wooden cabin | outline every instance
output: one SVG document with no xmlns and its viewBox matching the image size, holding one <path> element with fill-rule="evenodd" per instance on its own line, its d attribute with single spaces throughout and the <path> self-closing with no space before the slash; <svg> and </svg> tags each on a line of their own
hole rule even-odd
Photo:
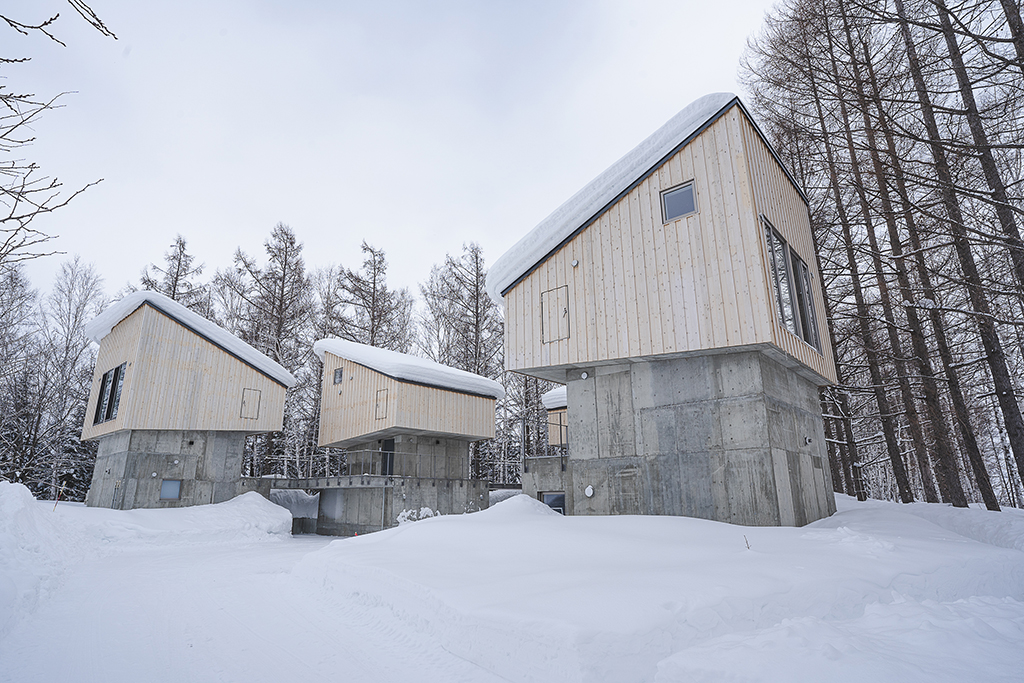
<svg viewBox="0 0 1024 683">
<path fill-rule="evenodd" d="M 721 93 L 698 99 L 560 207 L 495 263 L 488 276 L 488 292 L 505 306 L 506 369 L 567 385 L 570 455 L 566 511 L 575 514 L 637 513 L 690 515 L 748 524 L 802 524 L 832 513 L 834 507 L 817 396 L 818 387 L 836 381 L 806 198 L 737 96 Z"/>
<path fill-rule="evenodd" d="M 97 461 L 87 501 L 88 505 L 126 509 L 141 507 L 175 507 L 227 500 L 240 492 L 242 452 L 246 435 L 281 430 L 286 391 L 296 381 L 283 367 L 200 315 L 156 292 L 136 292 L 111 305 L 88 325 L 85 333 L 100 346 L 81 439 L 99 441 Z"/>
<path fill-rule="evenodd" d="M 493 380 L 449 367 L 422 358 L 339 339 L 325 339 L 314 343 L 314 351 L 323 363 L 319 445 L 346 449 L 347 476 L 322 482 L 317 533 L 350 536 L 396 525 L 402 515 L 428 508 L 444 514 L 473 511 L 487 506 L 487 483 L 472 477 L 470 469 L 470 443 L 495 437 L 495 401 L 505 396 L 502 386 Z"/>
</svg>

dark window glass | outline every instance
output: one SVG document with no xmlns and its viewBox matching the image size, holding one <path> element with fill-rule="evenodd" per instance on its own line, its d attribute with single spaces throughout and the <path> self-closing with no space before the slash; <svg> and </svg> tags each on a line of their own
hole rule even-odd
<svg viewBox="0 0 1024 683">
<path fill-rule="evenodd" d="M 115 419 L 118 413 L 119 403 L 122 391 L 126 366 L 126 362 L 103 374 L 101 380 L 101 386 L 94 417 L 94 424 L 100 423 Z"/>
<path fill-rule="evenodd" d="M 100 393 L 98 397 L 96 411 L 94 417 L 94 425 L 104 421 L 110 392 L 110 386 L 112 378 L 111 372 L 107 372 L 102 376 L 100 388 Z"/>
<path fill-rule="evenodd" d="M 382 444 L 381 451 L 381 475 L 390 476 L 394 474 L 394 461 L 395 439 L 385 439 Z"/>
<path fill-rule="evenodd" d="M 696 212 L 694 186 L 692 182 L 682 186 L 662 192 L 663 213 L 664 215 L 664 222 L 668 222 L 680 217 Z"/>
<path fill-rule="evenodd" d="M 797 330 L 793 304 L 793 293 L 785 240 L 779 234 L 766 220 L 765 229 L 768 247 L 768 256 L 773 282 L 773 287 L 782 325 L 797 335 Z"/>
<path fill-rule="evenodd" d="M 791 258 L 796 277 L 795 288 L 797 296 L 798 308 L 800 319 L 802 338 L 809 344 L 820 351 L 820 346 L 814 309 L 809 268 L 791 249 Z"/>
<path fill-rule="evenodd" d="M 334 370 L 333 381 L 334 384 L 340 384 L 343 379 L 343 368 L 338 368 Z"/>
<path fill-rule="evenodd" d="M 565 502 L 565 496 L 564 492 L 553 492 L 551 493 L 542 493 L 542 500 L 543 503 L 559 513 L 564 514 Z"/>
<path fill-rule="evenodd" d="M 821 348 L 814 305 L 810 271 L 807 265 L 787 243 L 766 218 L 762 217 L 768 249 L 768 257 L 773 289 L 781 322 L 789 330 L 820 352 Z"/>
</svg>

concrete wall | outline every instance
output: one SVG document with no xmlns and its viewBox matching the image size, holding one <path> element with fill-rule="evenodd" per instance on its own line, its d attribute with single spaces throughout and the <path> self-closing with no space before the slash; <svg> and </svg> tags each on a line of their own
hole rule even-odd
<svg viewBox="0 0 1024 683">
<path fill-rule="evenodd" d="M 97 458 L 92 482 L 86 500 L 88 506 L 120 509 L 181 507 L 226 501 L 240 493 L 241 464 L 246 434 L 242 432 L 156 430 L 123 430 L 99 438 Z M 182 481 L 179 499 L 161 500 L 161 482 L 166 479 Z"/>
<path fill-rule="evenodd" d="M 567 511 L 571 514 L 656 514 L 691 516 L 748 525 L 802 525 L 833 513 L 835 506 L 825 449 L 817 386 L 761 351 L 750 351 L 571 370 L 567 373 L 570 455 L 565 481 Z M 591 498 L 584 495 L 588 485 L 594 490 Z M 550 490 L 543 481 L 538 490 Z"/>
<path fill-rule="evenodd" d="M 398 435 L 394 437 L 393 475 L 427 478 L 456 479 L 468 479 L 470 468 L 469 440 L 432 436 Z M 380 457 L 367 455 L 380 451 L 383 447 L 385 439 L 380 439 L 358 444 L 348 448 L 349 456 L 350 473 L 361 474 L 360 468 L 364 462 L 378 463 Z M 370 474 L 380 474 L 379 470 L 365 473 Z"/>
<path fill-rule="evenodd" d="M 379 475 L 379 455 L 375 454 L 383 447 L 383 440 L 364 443 L 350 448 L 348 457 L 351 485 L 343 488 L 330 488 L 321 490 L 316 530 L 318 534 L 348 536 L 366 533 L 396 526 L 398 517 L 404 510 L 418 511 L 425 506 L 440 514 L 459 514 L 487 508 L 488 502 L 487 482 L 469 479 L 469 441 L 431 436 L 399 435 L 395 437 L 393 470 L 391 476 L 359 476 L 368 451 L 372 453 L 368 475 Z"/>
<path fill-rule="evenodd" d="M 526 458 L 520 478 L 523 493 L 532 497 L 539 498 L 540 493 L 566 491 L 568 484 L 568 477 L 569 457 Z"/>
<path fill-rule="evenodd" d="M 460 514 L 481 510 L 488 506 L 488 482 L 477 480 L 458 480 L 393 477 L 390 485 L 377 487 L 358 487 L 325 489 L 320 492 L 319 514 L 316 525 L 316 533 L 324 535 L 349 536 L 368 533 L 397 526 L 399 515 L 404 511 L 420 511 L 424 506 L 439 514 Z"/>
</svg>

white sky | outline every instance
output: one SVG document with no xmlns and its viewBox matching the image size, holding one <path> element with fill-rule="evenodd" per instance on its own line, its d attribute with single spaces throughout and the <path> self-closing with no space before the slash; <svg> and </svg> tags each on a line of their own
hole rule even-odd
<svg viewBox="0 0 1024 683">
<path fill-rule="evenodd" d="M 362 239 L 387 251 L 392 286 L 408 286 L 415 294 L 432 266 L 470 241 L 480 243 L 489 264 L 565 200 L 694 99 L 712 91 L 742 92 L 735 76 L 746 38 L 757 31 L 771 0 L 733 0 L 715 3 L 670 1 L 353 2 L 244 0 L 91 0 L 91 5 L 118 36 L 116 42 L 91 29 L 61 0 L 16 0 L 4 10 L 26 20 L 61 11 L 56 31 L 68 48 L 4 32 L 4 56 L 32 56 L 31 63 L 4 68 L 7 87 L 47 95 L 69 90 L 62 109 L 47 113 L 35 128 L 37 142 L 22 153 L 72 189 L 102 177 L 103 182 L 34 226 L 59 236 L 52 246 L 96 264 L 110 293 L 137 279 L 145 264 L 159 262 L 178 232 L 208 271 L 229 266 L 236 246 L 263 260 L 263 243 L 277 221 L 289 224 L 304 244 L 308 268 L 335 263 L 358 268 Z M 46 291 L 63 256 L 32 261 L 27 270 L 34 285 Z"/>
</svg>

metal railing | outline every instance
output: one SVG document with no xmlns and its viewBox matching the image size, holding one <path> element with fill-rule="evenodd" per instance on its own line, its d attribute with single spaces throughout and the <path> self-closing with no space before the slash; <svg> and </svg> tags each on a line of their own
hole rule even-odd
<svg viewBox="0 0 1024 683">
<path fill-rule="evenodd" d="M 394 474 L 395 451 L 371 450 L 361 450 L 359 451 L 346 451 L 345 456 L 346 460 L 342 470 L 342 476 L 358 476 L 362 475 L 377 476 L 389 476 Z M 416 455 L 416 476 L 419 475 L 419 464 L 420 457 Z"/>
</svg>

